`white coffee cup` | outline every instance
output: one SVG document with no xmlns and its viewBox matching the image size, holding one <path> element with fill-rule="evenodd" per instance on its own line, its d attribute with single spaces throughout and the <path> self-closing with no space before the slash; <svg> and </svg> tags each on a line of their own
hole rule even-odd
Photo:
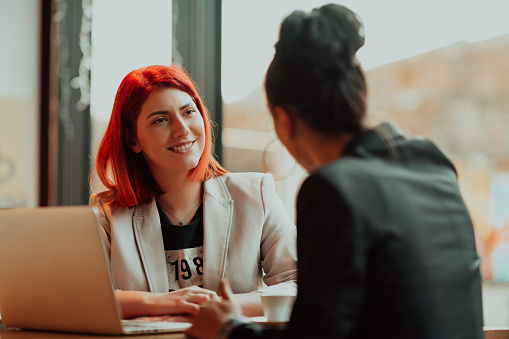
<svg viewBox="0 0 509 339">
<path fill-rule="evenodd" d="M 261 295 L 264 314 L 268 322 L 285 322 L 289 320 L 292 310 L 293 304 L 295 300 L 296 295 Z"/>
</svg>

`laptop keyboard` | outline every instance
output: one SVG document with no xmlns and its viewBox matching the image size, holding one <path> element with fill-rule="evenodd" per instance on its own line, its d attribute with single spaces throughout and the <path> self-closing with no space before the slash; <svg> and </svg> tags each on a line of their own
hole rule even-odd
<svg viewBox="0 0 509 339">
<path fill-rule="evenodd" d="M 179 332 L 183 332 L 192 325 L 191 323 L 181 322 L 152 322 L 129 320 L 122 320 L 122 325 L 125 332 Z"/>
</svg>

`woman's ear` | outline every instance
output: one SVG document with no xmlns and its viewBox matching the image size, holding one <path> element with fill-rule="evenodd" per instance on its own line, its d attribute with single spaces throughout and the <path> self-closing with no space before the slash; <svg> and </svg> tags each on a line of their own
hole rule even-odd
<svg viewBox="0 0 509 339">
<path fill-rule="evenodd" d="M 280 106 L 275 106 L 271 108 L 274 124 L 275 130 L 278 137 L 284 144 L 287 141 L 292 139 L 295 135 L 295 124 L 293 120 L 293 115 L 284 108 Z"/>
<path fill-rule="evenodd" d="M 126 142 L 131 150 L 135 153 L 139 153 L 141 152 L 141 148 L 140 147 L 131 135 L 130 133 L 127 133 L 126 140 Z"/>
<path fill-rule="evenodd" d="M 141 148 L 140 147 L 133 138 L 132 140 L 131 138 L 130 143 L 129 145 L 131 149 L 134 153 L 139 153 L 141 152 Z"/>
</svg>

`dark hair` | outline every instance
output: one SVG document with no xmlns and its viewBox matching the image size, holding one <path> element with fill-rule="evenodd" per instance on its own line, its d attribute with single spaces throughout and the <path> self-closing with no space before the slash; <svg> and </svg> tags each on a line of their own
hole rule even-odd
<svg viewBox="0 0 509 339">
<path fill-rule="evenodd" d="M 205 134 L 205 146 L 201 157 L 197 166 L 189 172 L 189 180 L 199 182 L 205 181 L 212 177 L 221 176 L 226 172 L 213 157 L 211 129 L 211 124 L 207 110 L 197 91 L 196 86 L 185 70 L 172 66 L 153 65 L 132 71 L 124 77 L 117 91 L 109 123 L 98 150 L 95 162 L 95 168 L 100 179 L 108 190 L 107 198 L 114 205 L 118 207 L 131 207 L 149 202 L 155 195 L 164 193 L 153 177 L 144 157 L 132 151 L 129 145 L 131 136 L 136 136 L 136 121 L 140 113 L 140 109 L 151 93 L 162 88 L 175 88 L 188 94 L 193 100 L 203 118 Z"/>
<path fill-rule="evenodd" d="M 265 82 L 265 88 L 269 105 L 280 106 L 295 114 L 314 130 L 331 135 L 340 135 L 346 133 L 358 133 L 362 128 L 362 121 L 366 111 L 366 84 L 364 74 L 356 58 L 356 52 L 364 43 L 363 24 L 355 13 L 340 5 L 328 4 L 310 12 L 296 11 L 289 15 L 281 24 L 279 39 L 275 46 L 275 56 L 267 71 Z"/>
</svg>

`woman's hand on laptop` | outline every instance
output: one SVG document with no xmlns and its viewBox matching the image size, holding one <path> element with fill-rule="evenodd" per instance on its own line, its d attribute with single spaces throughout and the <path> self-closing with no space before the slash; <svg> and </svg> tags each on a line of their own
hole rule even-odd
<svg viewBox="0 0 509 339">
<path fill-rule="evenodd" d="M 123 318 L 126 319 L 144 316 L 151 316 L 183 314 L 197 314 L 200 304 L 209 301 L 218 301 L 220 300 L 216 292 L 195 286 L 185 288 L 167 293 L 155 293 L 139 291 L 115 291 L 115 295 L 121 306 L 122 310 Z"/>
<path fill-rule="evenodd" d="M 200 304 L 209 301 L 220 301 L 220 299 L 216 293 L 216 292 L 195 286 L 192 286 L 167 293 L 160 294 L 162 303 L 160 306 L 165 310 L 163 314 L 178 314 L 189 313 L 194 315 L 198 313 Z"/>
</svg>

